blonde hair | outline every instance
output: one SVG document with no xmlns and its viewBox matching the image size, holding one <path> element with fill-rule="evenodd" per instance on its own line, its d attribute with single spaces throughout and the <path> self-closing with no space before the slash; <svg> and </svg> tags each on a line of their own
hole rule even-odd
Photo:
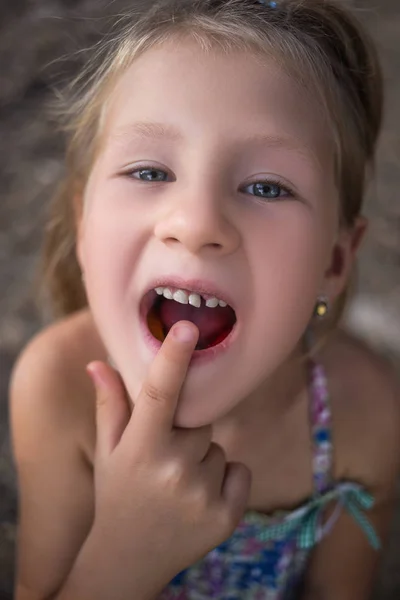
<svg viewBox="0 0 400 600">
<path fill-rule="evenodd" d="M 275 3 L 246 0 L 169 0 L 155 4 L 141 15 L 132 13 L 117 17 L 112 33 L 98 44 L 88 65 L 66 89 L 61 112 L 68 136 L 64 178 L 51 204 L 46 227 L 37 282 L 37 293 L 41 307 L 47 295 L 54 317 L 65 316 L 88 305 L 75 250 L 76 234 L 73 199 L 82 195 L 92 166 L 99 148 L 105 105 L 115 82 L 136 58 L 150 48 L 171 39 L 189 37 L 197 41 L 205 51 L 213 47 L 226 52 L 238 49 L 272 57 L 305 87 L 317 96 L 336 147 L 336 170 L 340 200 L 341 226 L 351 227 L 361 210 L 370 167 L 373 163 L 382 117 L 383 94 L 381 70 L 373 42 L 351 12 L 341 2 L 334 0 L 279 0 Z M 345 302 L 345 294 L 335 303 L 334 322 L 338 320 Z"/>
</svg>

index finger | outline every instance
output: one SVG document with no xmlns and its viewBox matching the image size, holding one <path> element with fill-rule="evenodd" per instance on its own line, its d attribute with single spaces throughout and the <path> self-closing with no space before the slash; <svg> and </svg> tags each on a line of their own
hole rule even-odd
<svg viewBox="0 0 400 600">
<path fill-rule="evenodd" d="M 180 321 L 171 328 L 159 351 L 149 369 L 148 374 L 141 391 L 135 403 L 135 407 L 132 416 L 135 426 L 140 423 L 138 429 L 141 435 L 145 434 L 147 438 L 152 432 L 159 435 L 161 431 L 172 430 L 174 418 L 181 389 L 185 379 L 192 355 L 198 340 L 199 332 L 196 326 L 188 321 Z"/>
</svg>

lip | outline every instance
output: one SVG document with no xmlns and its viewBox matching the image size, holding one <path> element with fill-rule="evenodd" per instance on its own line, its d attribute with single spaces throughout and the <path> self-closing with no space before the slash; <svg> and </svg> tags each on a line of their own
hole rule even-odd
<svg viewBox="0 0 400 600">
<path fill-rule="evenodd" d="M 204 296 L 214 296 L 230 305 L 235 310 L 236 316 L 236 322 L 228 336 L 221 342 L 217 345 L 200 351 L 194 351 L 192 356 L 191 363 L 197 365 L 212 361 L 227 351 L 234 342 L 238 336 L 240 325 L 240 321 L 237 314 L 237 310 L 230 297 L 222 290 L 213 284 L 204 280 L 194 279 L 189 280 L 178 277 L 161 277 L 151 281 L 149 286 L 141 297 L 139 315 L 140 325 L 146 344 L 155 356 L 163 344 L 153 336 L 149 330 L 147 324 L 147 315 L 153 301 L 156 296 L 156 291 L 153 297 L 147 293 L 158 287 L 170 287 L 189 290 Z"/>
<path fill-rule="evenodd" d="M 190 364 L 202 364 L 213 361 L 222 354 L 226 352 L 235 341 L 238 336 L 240 325 L 237 320 L 230 333 L 222 342 L 215 346 L 199 351 L 194 351 L 191 360 Z M 140 325 L 146 344 L 150 349 L 155 356 L 163 344 L 151 334 L 147 326 L 146 319 L 146 315 L 145 317 L 141 311 L 140 318 Z"/>
</svg>

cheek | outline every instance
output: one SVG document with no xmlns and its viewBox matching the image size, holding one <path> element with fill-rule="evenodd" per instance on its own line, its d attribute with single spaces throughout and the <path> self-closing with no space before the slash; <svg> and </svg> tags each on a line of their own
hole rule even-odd
<svg viewBox="0 0 400 600">
<path fill-rule="evenodd" d="M 256 280 L 256 295 L 275 305 L 281 303 L 291 305 L 304 301 L 307 307 L 315 299 L 322 281 L 326 265 L 329 259 L 329 234 L 322 229 L 321 224 L 312 212 L 305 210 L 290 211 L 290 206 L 285 214 L 281 214 L 277 219 L 264 224 L 263 229 L 253 230 L 256 234 L 252 238 L 253 265 L 258 264 Z"/>
<path fill-rule="evenodd" d="M 83 249 L 88 269 L 92 268 L 96 272 L 100 270 L 108 273 L 112 277 L 116 276 L 125 265 L 130 262 L 130 268 L 134 266 L 135 258 L 138 254 L 141 242 L 139 233 L 142 229 L 137 212 L 133 211 L 133 206 L 128 206 L 118 194 L 111 194 L 106 185 L 103 190 L 98 190 L 95 199 L 91 203 L 87 216 L 87 223 L 83 240 Z"/>
<path fill-rule="evenodd" d="M 298 219 L 289 214 L 285 220 L 270 221 L 257 231 L 255 228 L 252 240 L 252 254 L 249 260 L 252 265 L 254 286 L 250 297 L 254 305 L 249 306 L 247 339 L 248 353 L 254 352 L 251 369 L 255 381 L 261 382 L 267 373 L 272 373 L 292 352 L 300 340 L 311 320 L 315 304 L 323 280 L 324 266 L 327 256 L 327 245 L 312 216 L 302 214 Z"/>
<path fill-rule="evenodd" d="M 85 255 L 86 289 L 89 305 L 100 323 L 113 319 L 116 312 L 116 307 L 123 311 L 129 306 L 130 289 L 134 267 L 132 263 L 132 252 L 119 228 L 113 227 L 112 223 L 105 221 L 99 216 L 99 218 L 93 213 L 83 241 L 83 250 Z"/>
</svg>

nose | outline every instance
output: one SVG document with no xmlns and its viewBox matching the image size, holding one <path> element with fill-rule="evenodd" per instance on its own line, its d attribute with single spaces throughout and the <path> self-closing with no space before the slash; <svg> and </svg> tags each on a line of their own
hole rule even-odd
<svg viewBox="0 0 400 600">
<path fill-rule="evenodd" d="M 211 252 L 221 256 L 233 253 L 238 247 L 240 243 L 240 234 L 232 219 L 214 194 L 192 194 L 188 193 L 174 198 L 158 220 L 155 229 L 155 236 L 169 247 L 182 246 L 189 252 L 193 254 L 199 254 Z"/>
</svg>

